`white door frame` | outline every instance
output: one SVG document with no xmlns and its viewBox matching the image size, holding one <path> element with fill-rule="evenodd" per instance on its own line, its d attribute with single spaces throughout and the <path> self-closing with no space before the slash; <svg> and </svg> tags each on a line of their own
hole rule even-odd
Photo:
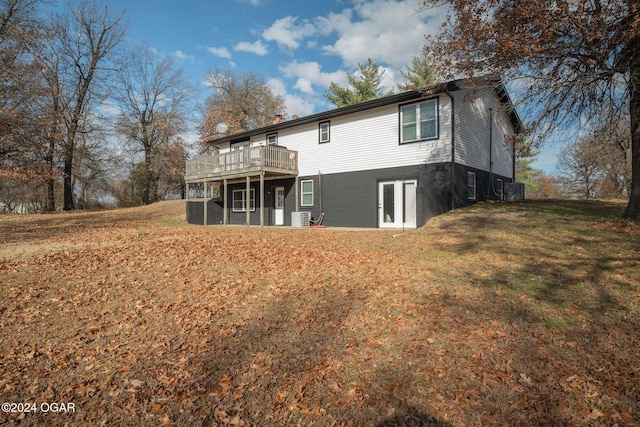
<svg viewBox="0 0 640 427">
<path fill-rule="evenodd" d="M 285 186 L 278 186 L 274 188 L 274 225 L 278 225 L 282 226 L 286 223 L 284 222 L 285 216 Z"/>
<path fill-rule="evenodd" d="M 378 222 L 380 228 L 416 228 L 417 205 L 416 198 L 417 179 L 405 179 L 403 180 L 378 181 Z"/>
</svg>

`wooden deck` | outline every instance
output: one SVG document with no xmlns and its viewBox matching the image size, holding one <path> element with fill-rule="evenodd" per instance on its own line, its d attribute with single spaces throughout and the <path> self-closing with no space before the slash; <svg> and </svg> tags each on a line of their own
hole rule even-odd
<svg viewBox="0 0 640 427">
<path fill-rule="evenodd" d="M 288 176 L 292 177 L 298 175 L 298 152 L 278 146 L 256 146 L 219 154 L 203 156 L 186 162 L 186 169 L 185 182 L 190 183 L 209 181 L 231 180 L 260 175 L 265 176 Z"/>
</svg>

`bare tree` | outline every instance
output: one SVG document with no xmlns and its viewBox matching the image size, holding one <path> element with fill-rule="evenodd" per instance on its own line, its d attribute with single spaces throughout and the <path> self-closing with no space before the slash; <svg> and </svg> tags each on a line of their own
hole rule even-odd
<svg viewBox="0 0 640 427">
<path fill-rule="evenodd" d="M 632 182 L 630 199 L 624 216 L 640 221 L 640 5 L 637 0 L 568 0 L 560 2 L 496 0 L 423 0 L 424 8 L 447 4 L 449 8 L 448 19 L 439 35 L 431 39 L 425 48 L 438 62 L 439 70 L 450 75 L 468 75 L 475 76 L 496 72 L 519 89 L 518 98 L 522 100 L 521 107 L 531 106 L 527 111 L 533 125 L 549 130 L 559 126 L 568 129 L 575 128 L 599 114 L 603 105 L 608 105 L 614 111 L 629 111 L 632 148 Z"/>
<path fill-rule="evenodd" d="M 580 139 L 574 143 L 569 144 L 562 150 L 558 159 L 558 170 L 566 177 L 572 188 L 575 196 L 588 199 L 596 196 L 596 191 L 602 177 L 602 172 L 600 168 L 600 148 L 593 137 L 586 137 Z"/>
<path fill-rule="evenodd" d="M 138 47 L 128 58 L 128 62 L 118 73 L 118 86 L 115 97 L 121 111 L 116 130 L 127 139 L 138 150 L 144 153 L 144 180 L 141 203 L 146 205 L 158 199 L 155 184 L 161 174 L 155 158 L 160 158 L 170 145 L 182 142 L 178 135 L 185 130 L 193 85 L 186 78 L 183 70 L 175 68 L 169 56 L 158 56 L 150 48 Z"/>
<path fill-rule="evenodd" d="M 62 144 L 64 210 L 74 210 L 73 163 L 79 134 L 90 131 L 88 120 L 91 109 L 104 100 L 108 92 L 106 85 L 100 83 L 107 75 L 110 57 L 124 38 L 125 28 L 122 22 L 124 12 L 116 16 L 112 16 L 107 6 L 100 6 L 87 0 L 83 0 L 75 6 L 70 4 L 66 13 L 55 16 L 53 22 L 54 37 L 50 52 L 53 63 L 48 69 L 55 74 L 51 78 L 51 84 L 57 85 L 59 89 L 52 91 L 60 104 L 64 126 Z"/>
<path fill-rule="evenodd" d="M 286 115 L 286 108 L 283 100 L 275 96 L 262 77 L 254 73 L 249 73 L 237 75 L 230 71 L 222 71 L 217 69 L 206 76 L 207 82 L 213 91 L 206 100 L 202 114 L 204 119 L 203 123 L 197 128 L 203 142 L 217 134 L 216 127 L 218 123 L 223 122 L 228 125 L 228 132 L 233 133 L 244 131 L 272 124 L 276 115 Z M 207 147 L 203 145 L 202 149 L 206 151 Z"/>
</svg>

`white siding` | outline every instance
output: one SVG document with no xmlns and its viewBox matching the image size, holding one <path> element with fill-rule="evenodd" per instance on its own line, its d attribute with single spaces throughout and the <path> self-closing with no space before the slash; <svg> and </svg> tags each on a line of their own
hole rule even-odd
<svg viewBox="0 0 640 427">
<path fill-rule="evenodd" d="M 513 162 L 511 140 L 508 136 L 513 135 L 514 130 L 494 91 L 486 89 L 478 90 L 467 89 L 454 92 L 456 116 L 455 121 L 455 152 L 456 162 L 471 167 L 509 177 L 513 176 Z M 489 164 L 489 148 L 491 144 L 492 150 L 492 168 Z M 491 110 L 493 114 L 492 130 L 490 133 Z"/>
<path fill-rule="evenodd" d="M 325 174 L 367 170 L 441 162 L 449 162 L 451 158 L 450 149 L 450 99 L 442 95 L 439 102 L 439 139 L 399 145 L 399 108 L 396 104 L 330 119 L 330 142 L 319 144 L 319 122 L 281 130 L 278 133 L 278 144 L 299 152 L 299 172 L 301 176 L 316 175 L 319 171 Z M 259 135 L 251 139 L 256 143 L 265 141 L 266 135 Z"/>
</svg>

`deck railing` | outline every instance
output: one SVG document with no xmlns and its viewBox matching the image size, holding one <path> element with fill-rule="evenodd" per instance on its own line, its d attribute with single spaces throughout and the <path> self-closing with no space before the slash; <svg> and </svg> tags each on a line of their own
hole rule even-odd
<svg viewBox="0 0 640 427">
<path fill-rule="evenodd" d="M 251 172 L 267 171 L 293 174 L 297 174 L 298 166 L 298 153 L 279 146 L 255 146 L 218 154 L 202 156 L 186 162 L 186 174 L 185 179 L 189 181 L 201 179 L 219 178 Z"/>
</svg>

